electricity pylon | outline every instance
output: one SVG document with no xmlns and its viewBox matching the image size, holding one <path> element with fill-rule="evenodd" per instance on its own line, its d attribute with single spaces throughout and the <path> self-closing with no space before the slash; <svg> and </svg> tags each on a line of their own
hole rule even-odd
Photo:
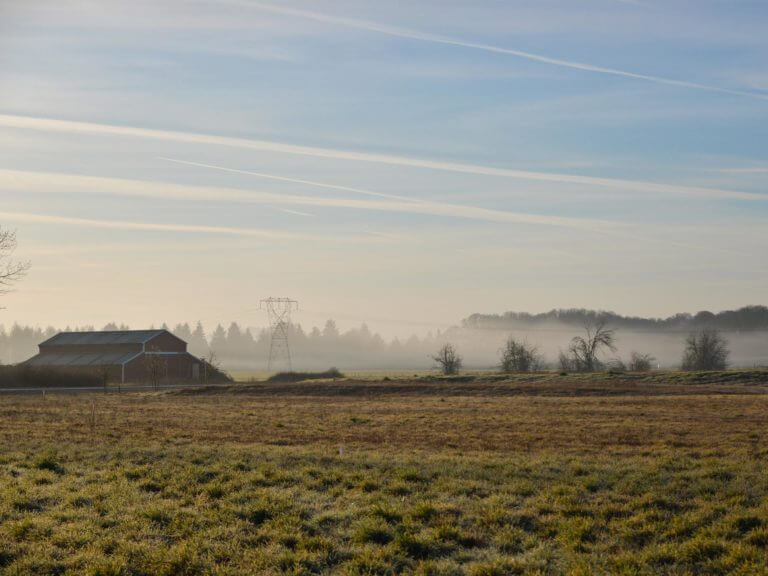
<svg viewBox="0 0 768 576">
<path fill-rule="evenodd" d="M 270 341 L 270 349 L 267 369 L 271 372 L 275 365 L 281 364 L 287 367 L 288 371 L 292 371 L 292 366 L 288 335 L 289 327 L 291 323 L 291 312 L 298 309 L 298 301 L 287 298 L 277 298 L 271 297 L 260 300 L 260 309 L 266 309 L 270 325 L 271 336 Z"/>
</svg>

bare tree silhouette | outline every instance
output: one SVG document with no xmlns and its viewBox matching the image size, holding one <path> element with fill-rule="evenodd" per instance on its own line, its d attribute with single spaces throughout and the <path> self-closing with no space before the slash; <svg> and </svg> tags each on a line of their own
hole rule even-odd
<svg viewBox="0 0 768 576">
<path fill-rule="evenodd" d="M 727 368 L 730 353 L 727 340 L 719 331 L 711 329 L 705 329 L 695 333 L 691 333 L 687 338 L 682 363 L 682 370 L 723 370 Z"/>
<path fill-rule="evenodd" d="M 29 262 L 12 260 L 12 256 L 17 246 L 16 232 L 0 228 L 0 294 L 7 293 L 12 285 L 26 274 L 30 266 Z"/>
<path fill-rule="evenodd" d="M 436 363 L 438 368 L 446 375 L 453 375 L 458 373 L 462 366 L 462 359 L 452 344 L 448 343 L 442 346 L 436 355 L 432 356 L 433 361 Z"/>
<path fill-rule="evenodd" d="M 601 369 L 603 365 L 598 356 L 602 349 L 616 351 L 615 340 L 615 330 L 606 328 L 604 320 L 595 322 L 587 322 L 584 327 L 586 332 L 585 336 L 577 336 L 572 339 L 567 354 L 560 353 L 560 369 L 584 372 L 591 372 Z"/>
</svg>

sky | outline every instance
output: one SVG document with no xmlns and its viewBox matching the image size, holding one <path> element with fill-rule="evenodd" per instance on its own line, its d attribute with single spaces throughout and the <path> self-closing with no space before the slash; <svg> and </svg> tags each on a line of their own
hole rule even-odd
<svg viewBox="0 0 768 576">
<path fill-rule="evenodd" d="M 196 0 L 69 0 L 0 0 L 0 226 L 18 232 L 17 258 L 30 260 L 33 268 L 13 293 L 3 296 L 0 324 L 72 326 L 124 322 L 136 327 L 183 322 L 267 324 L 259 300 L 272 296 L 299 300 L 295 320 L 309 327 L 334 317 L 342 328 L 363 323 L 390 338 L 444 328 L 475 312 L 531 311 L 582 306 L 647 317 L 764 304 L 768 279 L 768 66 L 768 3 L 748 0 L 420 0 L 416 2 Z"/>
</svg>

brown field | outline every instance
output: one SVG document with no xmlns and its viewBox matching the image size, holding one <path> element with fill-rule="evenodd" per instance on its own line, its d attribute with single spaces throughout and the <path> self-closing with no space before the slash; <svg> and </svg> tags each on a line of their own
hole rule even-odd
<svg viewBox="0 0 768 576">
<path fill-rule="evenodd" d="M 239 387 L 237 394 L 225 389 L 151 394 L 99 394 L 75 396 L 6 397 L 0 410 L 0 440 L 6 446 L 16 442 L 65 440 L 87 441 L 94 435 L 99 442 L 138 441 L 157 438 L 158 433 L 178 444 L 197 442 L 321 447 L 346 446 L 347 450 L 408 451 L 426 450 L 485 451 L 504 453 L 552 452 L 578 455 L 606 451 L 652 454 L 670 449 L 714 453 L 720 451 L 768 454 L 768 394 L 749 386 L 742 394 L 717 394 L 717 389 L 687 390 L 685 395 L 673 395 L 674 390 L 634 389 L 629 396 L 613 390 L 604 396 L 595 385 L 586 393 L 573 387 L 567 396 L 557 395 L 557 390 L 537 390 L 532 396 L 519 389 L 502 396 L 502 390 L 475 384 L 447 385 L 441 392 L 441 384 L 398 384 L 382 392 L 388 384 L 362 385 L 347 382 Z M 95 427 L 91 428 L 91 414 L 95 406 Z"/>
<path fill-rule="evenodd" d="M 173 393 L 0 396 L 0 574 L 246 574 L 250 573 L 437 574 L 660 574 L 764 574 L 768 565 L 768 395 L 761 379 L 733 382 L 702 379 L 698 385 L 670 378 L 647 382 L 582 378 L 521 381 L 438 380 L 235 385 L 229 389 Z"/>
</svg>

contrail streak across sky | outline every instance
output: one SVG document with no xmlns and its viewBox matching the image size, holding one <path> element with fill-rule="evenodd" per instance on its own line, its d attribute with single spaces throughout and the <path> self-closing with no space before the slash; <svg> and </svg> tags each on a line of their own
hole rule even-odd
<svg viewBox="0 0 768 576">
<path fill-rule="evenodd" d="M 551 57 L 540 54 L 482 43 L 471 42 L 430 33 L 363 20 L 341 17 L 300 9 L 258 2 L 233 2 L 240 5 L 244 5 L 277 14 L 301 18 L 334 25 L 413 40 L 507 55 L 545 64 L 589 72 L 615 76 L 691 89 L 710 91 L 768 101 L 768 94 L 734 89 L 683 80 L 638 73 L 631 71 Z"/>
<path fill-rule="evenodd" d="M 543 214 L 535 214 L 427 201 L 412 202 L 330 197 L 307 196 L 231 188 L 195 186 L 188 186 L 164 182 L 85 176 L 73 174 L 18 171 L 0 169 L 0 183 L 5 189 L 29 193 L 58 192 L 74 194 L 109 195 L 132 197 L 184 199 L 211 202 L 225 202 L 290 206 L 309 206 L 327 208 L 340 208 L 441 216 L 481 221 L 553 226 L 583 230 L 604 231 L 618 228 L 622 224 L 604 220 L 563 217 Z"/>
<path fill-rule="evenodd" d="M 368 162 L 388 165 L 476 175 L 603 187 L 632 192 L 670 194 L 699 197 L 763 201 L 768 200 L 768 195 L 756 193 L 650 182 L 556 173 L 539 172 L 492 167 L 483 165 L 430 160 L 412 157 L 287 144 L 272 141 L 135 127 L 24 116 L 0 114 L 0 126 L 46 131 L 80 134 L 110 135 L 199 144 L 217 145 L 295 155 L 350 161 Z"/>
</svg>

